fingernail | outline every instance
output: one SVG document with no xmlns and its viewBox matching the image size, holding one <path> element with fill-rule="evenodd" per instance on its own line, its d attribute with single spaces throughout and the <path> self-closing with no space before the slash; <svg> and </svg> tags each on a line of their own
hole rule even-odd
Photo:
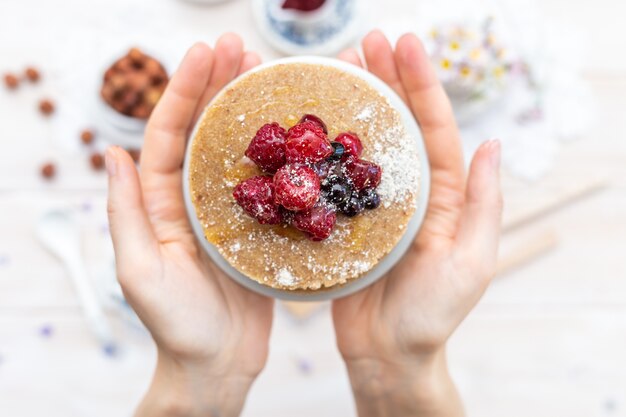
<svg viewBox="0 0 626 417">
<path fill-rule="evenodd" d="M 112 146 L 108 147 L 105 153 L 105 164 L 107 172 L 110 177 L 115 176 L 115 175 L 117 171 L 117 162 L 115 152 Z"/>
<path fill-rule="evenodd" d="M 490 141 L 489 145 L 490 149 L 490 159 L 493 169 L 500 169 L 501 159 L 501 143 L 499 139 L 495 139 Z"/>
</svg>

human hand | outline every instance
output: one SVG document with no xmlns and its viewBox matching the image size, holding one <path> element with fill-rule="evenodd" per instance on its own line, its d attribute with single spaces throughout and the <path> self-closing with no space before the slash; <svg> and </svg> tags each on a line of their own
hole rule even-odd
<svg viewBox="0 0 626 417">
<path fill-rule="evenodd" d="M 333 316 L 338 346 L 347 364 L 356 398 L 360 416 L 415 416 L 457 416 L 463 414 L 461 403 L 446 370 L 445 342 L 482 296 L 495 272 L 502 206 L 499 182 L 500 147 L 499 141 L 487 141 L 476 152 L 466 182 L 460 138 L 449 101 L 419 40 L 414 35 L 404 35 L 398 42 L 394 51 L 382 33 L 374 31 L 363 40 L 363 50 L 368 70 L 390 85 L 406 102 L 420 125 L 431 167 L 431 190 L 429 207 L 419 235 L 405 256 L 384 278 L 365 290 L 333 302 Z M 354 49 L 340 54 L 341 59 L 363 67 L 361 59 Z"/>
<path fill-rule="evenodd" d="M 139 175 L 130 156 L 117 146 L 107 149 L 106 162 L 109 178 L 109 220 L 115 251 L 118 278 L 127 299 L 151 333 L 157 345 L 158 361 L 152 385 L 137 412 L 136 416 L 234 416 L 239 414 L 251 383 L 264 366 L 268 352 L 268 342 L 272 319 L 273 301 L 248 291 L 231 280 L 205 256 L 195 239 L 185 211 L 182 188 L 182 168 L 187 137 L 206 104 L 221 88 L 235 77 L 260 63 L 260 58 L 254 53 L 244 52 L 241 38 L 228 33 L 219 39 L 214 50 L 201 42 L 190 49 L 169 84 L 147 125 Z"/>
</svg>

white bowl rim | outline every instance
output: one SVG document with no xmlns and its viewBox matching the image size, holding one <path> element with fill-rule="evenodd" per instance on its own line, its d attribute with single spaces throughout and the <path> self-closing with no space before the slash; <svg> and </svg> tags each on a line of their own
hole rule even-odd
<svg viewBox="0 0 626 417">
<path fill-rule="evenodd" d="M 298 56 L 279 59 L 264 63 L 241 75 L 229 83 L 207 104 L 187 141 L 183 170 L 182 185 L 187 214 L 196 238 L 213 262 L 233 280 L 251 291 L 273 298 L 289 301 L 326 301 L 351 295 L 367 287 L 382 278 L 403 256 L 412 244 L 420 229 L 426 214 L 430 193 L 430 167 L 421 131 L 412 113 L 400 97 L 383 81 L 369 72 L 354 65 L 333 58 L 314 56 Z M 399 112 L 407 133 L 416 139 L 420 164 L 420 178 L 416 209 L 406 228 L 405 232 L 392 251 L 379 261 L 377 265 L 362 277 L 348 281 L 344 284 L 317 290 L 283 290 L 264 285 L 248 277 L 233 267 L 219 252 L 216 247 L 208 242 L 197 216 L 191 196 L 189 184 L 189 164 L 192 146 L 206 109 L 226 91 L 248 75 L 277 65 L 298 63 L 329 66 L 349 73 L 362 79 L 389 101 L 390 105 Z"/>
</svg>

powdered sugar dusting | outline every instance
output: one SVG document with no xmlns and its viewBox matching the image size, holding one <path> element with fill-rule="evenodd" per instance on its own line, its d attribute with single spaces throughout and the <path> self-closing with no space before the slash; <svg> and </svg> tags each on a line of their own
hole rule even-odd
<svg viewBox="0 0 626 417">
<path fill-rule="evenodd" d="M 294 285 L 297 281 L 297 280 L 287 268 L 281 268 L 278 272 L 276 276 L 278 283 L 284 286 L 285 286 L 289 287 Z"/>
<path fill-rule="evenodd" d="M 368 121 L 371 119 L 374 112 L 374 107 L 372 104 L 368 104 L 368 105 L 364 107 L 356 117 L 355 119 L 359 121 Z"/>
<path fill-rule="evenodd" d="M 411 199 L 414 206 L 417 196 L 419 185 L 420 170 L 416 138 L 410 136 L 406 131 L 397 114 L 398 121 L 380 133 L 381 130 L 377 123 L 380 110 L 387 110 L 383 107 L 379 109 L 370 104 L 363 109 L 354 119 L 361 120 L 364 113 L 372 120 L 368 125 L 370 136 L 376 132 L 375 141 L 370 157 L 372 161 L 381 166 L 382 170 L 381 182 L 377 189 L 384 207 L 388 207 L 392 204 L 401 203 Z"/>
</svg>

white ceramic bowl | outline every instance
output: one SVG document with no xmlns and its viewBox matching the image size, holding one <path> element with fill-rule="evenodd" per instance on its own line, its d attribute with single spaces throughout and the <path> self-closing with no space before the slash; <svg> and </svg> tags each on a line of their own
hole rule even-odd
<svg viewBox="0 0 626 417">
<path fill-rule="evenodd" d="M 96 99 L 94 106 L 94 113 L 100 122 L 98 127 L 98 131 L 104 133 L 104 136 L 110 138 L 112 143 L 122 146 L 140 148 L 143 143 L 143 136 L 148 120 L 125 115 L 112 108 L 102 97 L 100 93 L 103 82 L 103 76 L 108 69 L 119 59 L 125 56 L 131 46 L 124 49 L 116 51 L 105 59 L 99 66 L 98 77 L 94 79 L 94 91 Z M 159 61 L 164 68 L 169 77 L 171 77 L 173 67 L 170 62 L 163 61 L 162 54 L 150 48 L 139 47 L 143 52 Z"/>
<path fill-rule="evenodd" d="M 353 65 L 331 58 L 305 56 L 280 59 L 259 66 L 231 82 L 212 100 L 214 101 L 226 90 L 251 73 L 281 64 L 300 63 L 330 66 L 349 73 L 362 79 L 390 101 L 391 106 L 399 112 L 407 132 L 416 139 L 420 162 L 420 187 L 416 210 L 404 234 L 394 249 L 365 275 L 358 279 L 350 280 L 345 284 L 326 289 L 312 290 L 282 290 L 263 285 L 246 276 L 235 268 L 221 256 L 216 247 L 209 243 L 205 238 L 201 224 L 197 218 L 189 187 L 189 163 L 193 140 L 196 135 L 200 121 L 195 127 L 188 143 L 183 171 L 183 187 L 186 210 L 195 235 L 210 258 L 236 282 L 253 291 L 267 296 L 290 301 L 322 301 L 347 296 L 367 287 L 379 279 L 397 263 L 411 245 L 422 224 L 428 203 L 430 188 L 430 170 L 426 152 L 419 128 L 411 112 L 398 95 L 380 79 L 368 72 Z"/>
</svg>

